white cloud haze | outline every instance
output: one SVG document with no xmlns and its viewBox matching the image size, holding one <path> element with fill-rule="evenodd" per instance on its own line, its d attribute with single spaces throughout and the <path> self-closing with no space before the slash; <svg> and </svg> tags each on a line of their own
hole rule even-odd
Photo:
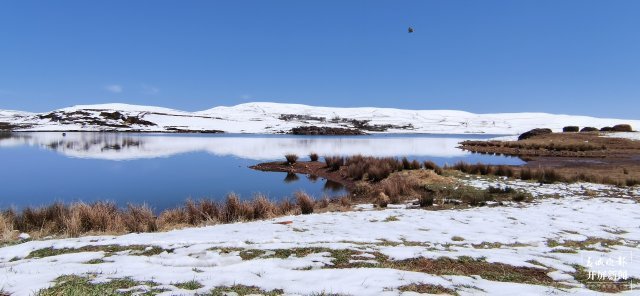
<svg viewBox="0 0 640 296">
<path fill-rule="evenodd" d="M 113 84 L 114 85 L 109 85 L 105 86 L 105 89 L 110 92 L 115 93 L 121 93 L 123 91 L 123 87 L 121 85 Z"/>
<path fill-rule="evenodd" d="M 143 84 L 142 87 L 142 94 L 152 95 L 157 94 L 159 93 L 160 89 L 154 86 L 148 85 Z"/>
</svg>

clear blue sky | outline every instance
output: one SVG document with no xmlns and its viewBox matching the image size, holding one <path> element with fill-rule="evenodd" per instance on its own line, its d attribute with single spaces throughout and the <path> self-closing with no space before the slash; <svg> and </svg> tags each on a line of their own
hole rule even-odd
<svg viewBox="0 0 640 296">
<path fill-rule="evenodd" d="M 456 109 L 482 113 L 497 112 L 538 111 L 638 119 L 640 107 L 640 0 L 550 0 L 332 1 L 245 1 L 241 0 L 217 1 L 50 1 L 0 0 L 0 109 L 43 111 L 83 103 L 121 102 L 164 106 L 191 111 L 252 101 L 290 102 L 331 106 L 373 106 L 424 109 Z M 409 25 L 415 26 L 415 34 L 406 33 Z"/>
</svg>

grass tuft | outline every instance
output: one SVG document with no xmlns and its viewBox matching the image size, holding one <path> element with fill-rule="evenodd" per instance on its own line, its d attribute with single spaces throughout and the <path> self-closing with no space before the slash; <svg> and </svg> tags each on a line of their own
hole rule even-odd
<svg viewBox="0 0 640 296">
<path fill-rule="evenodd" d="M 303 192 L 300 191 L 295 193 L 296 200 L 302 214 L 309 214 L 313 213 L 314 209 L 314 205 L 315 203 L 313 199 L 310 196 Z"/>
<path fill-rule="evenodd" d="M 285 157 L 287 164 L 291 165 L 296 163 L 298 159 L 298 156 L 295 154 L 286 154 Z"/>
</svg>

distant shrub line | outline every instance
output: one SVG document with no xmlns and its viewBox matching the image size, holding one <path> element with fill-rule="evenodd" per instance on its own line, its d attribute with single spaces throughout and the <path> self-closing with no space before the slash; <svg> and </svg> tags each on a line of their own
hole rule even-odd
<svg viewBox="0 0 640 296">
<path fill-rule="evenodd" d="M 640 184 L 640 180 L 629 178 L 625 180 L 616 180 L 607 176 L 588 175 L 583 173 L 568 176 L 563 174 L 552 168 L 540 168 L 536 169 L 527 167 L 516 168 L 511 166 L 499 165 L 496 166 L 479 163 L 475 164 L 471 164 L 464 162 L 458 162 L 451 166 L 445 165 L 443 169 L 451 169 L 460 171 L 467 174 L 505 176 L 511 178 L 518 178 L 522 180 L 532 180 L 548 184 L 558 182 L 565 182 L 569 183 L 578 182 L 587 182 L 605 184 L 620 186 L 634 186 Z"/>
<path fill-rule="evenodd" d="M 325 157 L 326 168 L 332 171 L 337 171 L 342 167 L 346 167 L 343 171 L 345 176 L 355 181 L 362 181 L 379 182 L 389 177 L 392 173 L 407 170 L 425 169 L 432 170 L 439 175 L 443 174 L 444 170 L 456 170 L 467 174 L 500 176 L 525 180 L 532 180 L 544 183 L 566 182 L 571 183 L 580 181 L 621 186 L 634 186 L 640 184 L 640 180 L 631 178 L 623 180 L 616 180 L 608 176 L 589 175 L 582 173 L 571 175 L 563 174 L 552 168 L 541 168 L 517 167 L 505 165 L 493 165 L 478 163 L 472 164 L 461 161 L 454 164 L 441 167 L 431 161 L 420 163 L 416 160 L 410 161 L 406 158 L 399 159 L 391 157 L 376 158 L 358 155 L 349 157 L 331 156 Z M 483 145 L 488 142 L 478 141 L 479 145 Z M 593 145 L 602 148 L 601 146 Z"/>
<path fill-rule="evenodd" d="M 537 150 L 560 151 L 571 151 L 575 152 L 584 151 L 599 151 L 608 149 L 605 145 L 600 145 L 589 143 L 538 143 L 516 142 L 494 141 L 475 141 L 472 140 L 468 141 L 464 141 L 463 146 L 486 147 L 502 147 L 527 150 Z"/>
</svg>

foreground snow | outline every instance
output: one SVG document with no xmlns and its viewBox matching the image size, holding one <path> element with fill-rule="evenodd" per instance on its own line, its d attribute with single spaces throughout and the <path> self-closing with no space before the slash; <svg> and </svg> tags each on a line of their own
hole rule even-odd
<svg viewBox="0 0 640 296">
<path fill-rule="evenodd" d="M 286 293 L 307 295 L 321 292 L 354 295 L 399 295 L 398 287 L 412 283 L 427 283 L 452 289 L 463 295 L 488 294 L 492 295 L 595 294 L 573 279 L 574 265 L 585 266 L 590 259 L 626 257 L 629 262 L 624 268 L 630 277 L 640 278 L 640 262 L 635 253 L 640 237 L 640 206 L 634 199 L 640 195 L 639 189 L 621 189 L 602 185 L 584 184 L 539 186 L 531 183 L 509 181 L 507 185 L 528 190 L 538 196 L 554 195 L 559 198 L 541 198 L 534 203 L 460 210 L 429 211 L 398 206 L 392 209 L 373 210 L 371 205 L 359 205 L 354 212 L 318 214 L 278 218 L 273 220 L 185 229 L 163 233 L 132 234 L 119 236 L 101 236 L 28 242 L 0 249 L 0 286 L 5 292 L 26 295 L 50 286 L 52 281 L 62 275 L 75 274 L 79 275 L 96 274 L 96 281 L 127 277 L 142 281 L 154 281 L 167 290 L 163 295 L 187 295 L 209 291 L 212 287 L 240 284 L 259 287 L 266 290 L 283 289 Z M 428 258 L 469 256 L 512 265 L 540 268 L 539 264 L 546 266 L 550 277 L 570 287 L 561 289 L 550 287 L 517 283 L 489 281 L 476 276 L 441 276 L 387 268 L 331 269 L 331 252 L 313 253 L 303 257 L 275 258 L 258 257 L 244 261 L 238 254 L 242 250 L 269 250 L 308 247 L 357 250 L 361 253 L 352 260 L 366 262 L 373 259 L 373 252 L 379 252 L 394 260 L 422 257 Z M 139 256 L 133 251 L 122 251 L 107 257 L 103 251 L 74 253 L 35 259 L 24 259 L 32 251 L 45 248 L 77 248 L 89 245 L 132 245 L 155 246 L 172 251 L 149 256 Z M 608 246 L 596 244 L 569 252 L 557 252 L 567 247 L 550 246 L 550 241 L 582 241 L 588 238 L 619 240 L 622 245 Z M 194 291 L 180 290 L 171 284 L 192 280 L 202 283 L 203 287 Z M 468 183 L 478 187 L 495 186 L 496 181 L 472 178 Z M 104 259 L 101 264 L 85 264 L 92 259 Z M 499 243 L 503 245 L 481 247 L 475 246 L 484 243 Z M 274 222 L 293 221 L 285 226 Z M 592 192 L 591 197 L 581 196 L 585 192 Z M 625 294 L 638 294 L 636 289 Z M 226 252 L 220 248 L 232 248 Z"/>
<path fill-rule="evenodd" d="M 0 110 L 0 121 L 18 126 L 17 130 L 46 131 L 71 131 L 130 130 L 163 132 L 172 131 L 208 131 L 217 130 L 229 133 L 278 133 L 287 132 L 292 128 L 300 126 L 355 127 L 353 120 L 367 121 L 370 126 L 383 127 L 385 133 L 454 133 L 520 134 L 533 128 L 550 128 L 557 131 L 568 125 L 604 127 L 624 123 L 630 124 L 635 127 L 640 126 L 640 120 L 606 119 L 580 116 L 531 113 L 475 114 L 461 111 L 443 110 L 408 110 L 385 108 L 341 108 L 319 107 L 295 104 L 263 103 L 247 103 L 229 107 L 218 107 L 198 112 L 188 112 L 159 107 L 122 104 L 81 105 L 39 114 L 15 111 Z M 117 112 L 124 117 L 117 119 L 111 118 L 102 112 Z M 127 118 L 136 118 L 152 124 L 131 123 L 125 120 Z"/>
</svg>

